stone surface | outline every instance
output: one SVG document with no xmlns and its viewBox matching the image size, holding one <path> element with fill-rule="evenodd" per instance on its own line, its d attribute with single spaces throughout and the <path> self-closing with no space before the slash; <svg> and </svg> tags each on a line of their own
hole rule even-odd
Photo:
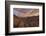
<svg viewBox="0 0 46 36">
<path fill-rule="evenodd" d="M 29 17 L 20 17 L 14 16 L 14 27 L 38 27 L 39 25 L 39 16 L 35 16 Z"/>
</svg>

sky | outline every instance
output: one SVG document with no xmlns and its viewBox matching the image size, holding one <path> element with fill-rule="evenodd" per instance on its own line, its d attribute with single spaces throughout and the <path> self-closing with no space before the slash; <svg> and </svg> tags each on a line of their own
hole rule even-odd
<svg viewBox="0 0 46 36">
<path fill-rule="evenodd" d="M 33 11 L 35 10 L 37 13 L 38 9 L 29 9 L 19 8 L 14 8 L 13 11 L 13 15 L 19 16 L 23 17 L 22 16 L 24 17 L 30 15 L 31 15 L 32 11 Z M 35 12 L 33 12 L 33 13 L 34 13 Z"/>
</svg>

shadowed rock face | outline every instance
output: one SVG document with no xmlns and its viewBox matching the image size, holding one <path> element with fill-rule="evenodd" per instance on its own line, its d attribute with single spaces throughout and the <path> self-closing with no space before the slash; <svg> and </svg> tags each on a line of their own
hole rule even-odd
<svg viewBox="0 0 46 36">
<path fill-rule="evenodd" d="M 14 16 L 14 27 L 38 27 L 39 25 L 39 16 L 35 16 L 29 17 L 20 17 Z"/>
</svg>

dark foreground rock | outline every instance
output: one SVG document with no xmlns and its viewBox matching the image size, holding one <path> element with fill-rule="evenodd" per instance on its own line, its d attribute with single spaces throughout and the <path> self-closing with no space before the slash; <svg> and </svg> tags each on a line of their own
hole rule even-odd
<svg viewBox="0 0 46 36">
<path fill-rule="evenodd" d="M 14 27 L 38 27 L 39 25 L 39 16 L 35 16 L 29 17 L 20 17 L 14 16 Z"/>
</svg>

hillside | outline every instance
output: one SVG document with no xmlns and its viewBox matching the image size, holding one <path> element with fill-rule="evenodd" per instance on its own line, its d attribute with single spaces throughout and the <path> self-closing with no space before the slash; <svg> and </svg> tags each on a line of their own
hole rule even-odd
<svg viewBox="0 0 46 36">
<path fill-rule="evenodd" d="M 39 16 L 27 17 L 21 18 L 23 17 L 18 17 L 14 16 L 14 27 L 38 27 L 39 25 Z"/>
</svg>

